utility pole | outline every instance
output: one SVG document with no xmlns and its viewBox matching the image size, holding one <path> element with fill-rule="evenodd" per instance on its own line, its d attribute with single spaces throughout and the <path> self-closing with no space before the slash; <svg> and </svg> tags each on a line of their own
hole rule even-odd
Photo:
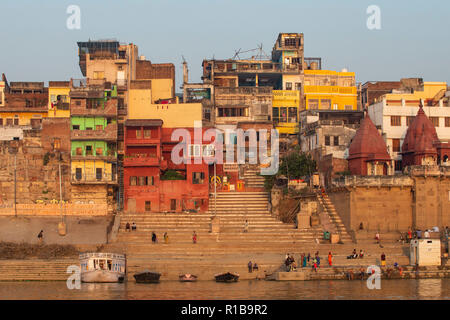
<svg viewBox="0 0 450 320">
<path fill-rule="evenodd" d="M 16 175 L 17 161 L 17 153 L 15 153 L 14 156 L 14 206 L 15 216 L 17 219 L 17 209 L 16 205 L 17 203 L 17 190 L 16 186 L 17 182 Z"/>
<path fill-rule="evenodd" d="M 214 216 L 216 216 L 217 212 L 216 202 L 217 198 L 217 185 L 216 168 L 216 160 L 214 160 Z"/>
</svg>

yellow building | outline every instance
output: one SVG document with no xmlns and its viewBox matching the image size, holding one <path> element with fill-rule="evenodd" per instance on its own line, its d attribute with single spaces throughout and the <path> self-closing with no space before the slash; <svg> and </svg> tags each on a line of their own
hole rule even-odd
<svg viewBox="0 0 450 320">
<path fill-rule="evenodd" d="M 393 106 L 397 105 L 401 106 L 402 104 L 406 105 L 410 104 L 414 106 L 418 106 L 418 101 L 423 100 L 426 106 L 427 104 L 436 105 L 433 103 L 437 102 L 444 97 L 447 90 L 447 82 L 423 82 L 423 90 L 415 90 L 412 92 L 404 92 L 385 94 L 377 100 L 386 100 L 389 105 Z"/>
<path fill-rule="evenodd" d="M 70 99 L 69 95 L 70 91 L 70 81 L 50 81 L 48 91 L 49 98 L 48 99 L 48 117 L 66 118 L 70 118 Z"/>
<path fill-rule="evenodd" d="M 163 119 L 164 127 L 171 128 L 179 128 L 194 127 L 194 121 L 199 121 L 203 120 L 204 124 L 211 121 L 211 110 L 203 106 L 202 103 L 178 103 L 178 98 L 174 99 L 176 103 L 157 104 L 153 103 L 155 95 L 153 91 L 153 86 L 154 80 L 145 80 L 141 81 L 133 81 L 129 93 L 128 119 Z M 162 93 L 164 93 L 164 89 L 156 91 L 156 96 L 158 96 Z M 152 90 L 148 84 L 151 81 Z"/>
<path fill-rule="evenodd" d="M 300 104 L 300 90 L 273 90 L 272 111 L 274 125 L 280 134 L 297 134 L 299 131 L 298 119 L 298 115 Z"/>
<path fill-rule="evenodd" d="M 327 70 L 304 70 L 304 85 L 303 89 L 304 97 L 304 103 L 302 108 L 307 110 L 316 109 L 341 110 L 357 110 L 357 89 L 355 85 L 355 73 L 345 71 L 339 72 Z"/>
</svg>

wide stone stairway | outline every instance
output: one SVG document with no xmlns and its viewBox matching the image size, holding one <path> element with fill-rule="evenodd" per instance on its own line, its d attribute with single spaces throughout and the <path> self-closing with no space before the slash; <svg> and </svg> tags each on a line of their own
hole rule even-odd
<svg viewBox="0 0 450 320">
<path fill-rule="evenodd" d="M 238 272 L 243 279 L 263 278 L 265 274 L 279 269 L 283 262 L 286 253 L 294 254 L 296 261 L 302 252 L 314 254 L 318 250 L 322 258 L 322 265 L 326 265 L 326 256 L 330 250 L 335 256 L 335 263 L 343 265 L 361 264 L 366 265 L 376 263 L 382 249 L 378 245 L 366 243 L 363 249 L 367 254 L 363 260 L 347 260 L 346 256 L 357 246 L 350 241 L 344 241 L 344 244 L 319 244 L 315 241 L 322 236 L 323 231 L 322 227 L 303 229 L 295 229 L 294 225 L 281 222 L 271 215 L 268 209 L 268 194 L 264 192 L 218 192 L 216 204 L 213 193 L 210 197 L 209 210 L 205 213 L 129 213 L 121 215 L 120 226 L 116 241 L 106 246 L 105 250 L 126 253 L 129 280 L 137 272 L 147 269 L 162 273 L 161 280 L 177 280 L 179 274 L 190 273 L 196 274 L 200 280 L 212 280 L 215 273 L 229 271 Z M 391 247 L 385 246 L 389 264 L 390 254 L 396 255 L 396 262 L 401 263 L 405 260 L 399 260 L 402 253 L 396 248 L 390 251 Z M 220 220 L 220 233 L 211 233 L 211 219 L 214 216 Z M 259 266 L 258 272 L 248 273 L 247 266 L 248 261 L 257 262 Z M 125 227 L 127 222 L 137 224 L 137 231 L 126 232 Z M 151 240 L 152 231 L 158 236 L 158 243 L 154 244 Z M 198 239 L 195 245 L 192 240 L 192 235 L 195 230 Z M 163 236 L 166 231 L 170 239 L 166 245 Z M 244 232 L 244 222 L 248 220 L 248 232 Z"/>
</svg>

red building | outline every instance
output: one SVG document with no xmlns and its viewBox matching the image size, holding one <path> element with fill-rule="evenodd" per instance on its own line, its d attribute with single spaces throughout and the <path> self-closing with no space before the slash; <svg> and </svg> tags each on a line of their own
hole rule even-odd
<svg viewBox="0 0 450 320">
<path fill-rule="evenodd" d="M 391 158 L 387 152 L 387 147 L 385 142 L 379 133 L 371 119 L 366 115 L 354 137 L 349 149 L 348 164 L 349 170 L 352 175 L 387 175 L 389 172 L 389 167 L 391 162 Z"/>
<path fill-rule="evenodd" d="M 450 145 L 447 143 L 442 143 L 439 139 L 435 127 L 429 118 L 425 114 L 421 104 L 419 110 L 411 125 L 408 128 L 402 147 L 402 166 L 404 167 L 414 165 L 427 165 L 447 163 L 450 155 Z"/>
<path fill-rule="evenodd" d="M 172 150 L 179 142 L 171 140 L 172 132 L 176 129 L 163 127 L 163 121 L 158 119 L 151 120 L 126 120 L 125 126 L 124 188 L 125 204 L 125 210 L 131 212 L 160 212 L 169 211 L 178 212 L 193 209 L 205 212 L 208 208 L 209 190 L 209 176 L 213 166 L 203 161 L 194 164 L 194 159 L 205 154 L 206 146 L 209 142 L 199 144 L 194 142 L 194 128 L 184 129 L 189 131 L 191 141 L 184 145 L 183 157 L 189 159 L 190 163 L 174 164 L 171 156 Z"/>
</svg>

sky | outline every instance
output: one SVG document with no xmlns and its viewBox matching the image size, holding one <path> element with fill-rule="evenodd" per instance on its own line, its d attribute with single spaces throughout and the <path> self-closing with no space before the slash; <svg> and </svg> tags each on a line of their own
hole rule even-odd
<svg viewBox="0 0 450 320">
<path fill-rule="evenodd" d="M 337 70 L 344 68 L 355 72 L 357 82 L 384 80 L 394 81 L 406 77 L 421 77 L 426 81 L 450 81 L 450 33 L 450 1 L 444 0 L 316 0 L 142 0 L 0 0 L 0 73 L 5 73 L 9 81 L 34 81 L 65 80 L 82 77 L 78 64 L 77 41 L 112 39 L 138 45 L 140 54 L 155 63 L 174 63 L 176 70 L 177 93 L 181 84 L 183 56 L 189 64 L 189 82 L 201 82 L 202 60 L 206 58 L 226 59 L 234 56 L 236 50 L 244 51 L 256 48 L 262 43 L 265 52 L 269 55 L 279 32 L 303 33 L 305 42 L 305 57 L 322 57 L 322 69 Z M 68 29 L 66 22 L 70 16 L 66 11 L 71 4 L 79 6 L 81 14 L 80 29 Z M 370 5 L 377 5 L 380 9 L 380 30 L 370 30 L 366 24 L 372 13 L 365 12 Z"/>
</svg>

